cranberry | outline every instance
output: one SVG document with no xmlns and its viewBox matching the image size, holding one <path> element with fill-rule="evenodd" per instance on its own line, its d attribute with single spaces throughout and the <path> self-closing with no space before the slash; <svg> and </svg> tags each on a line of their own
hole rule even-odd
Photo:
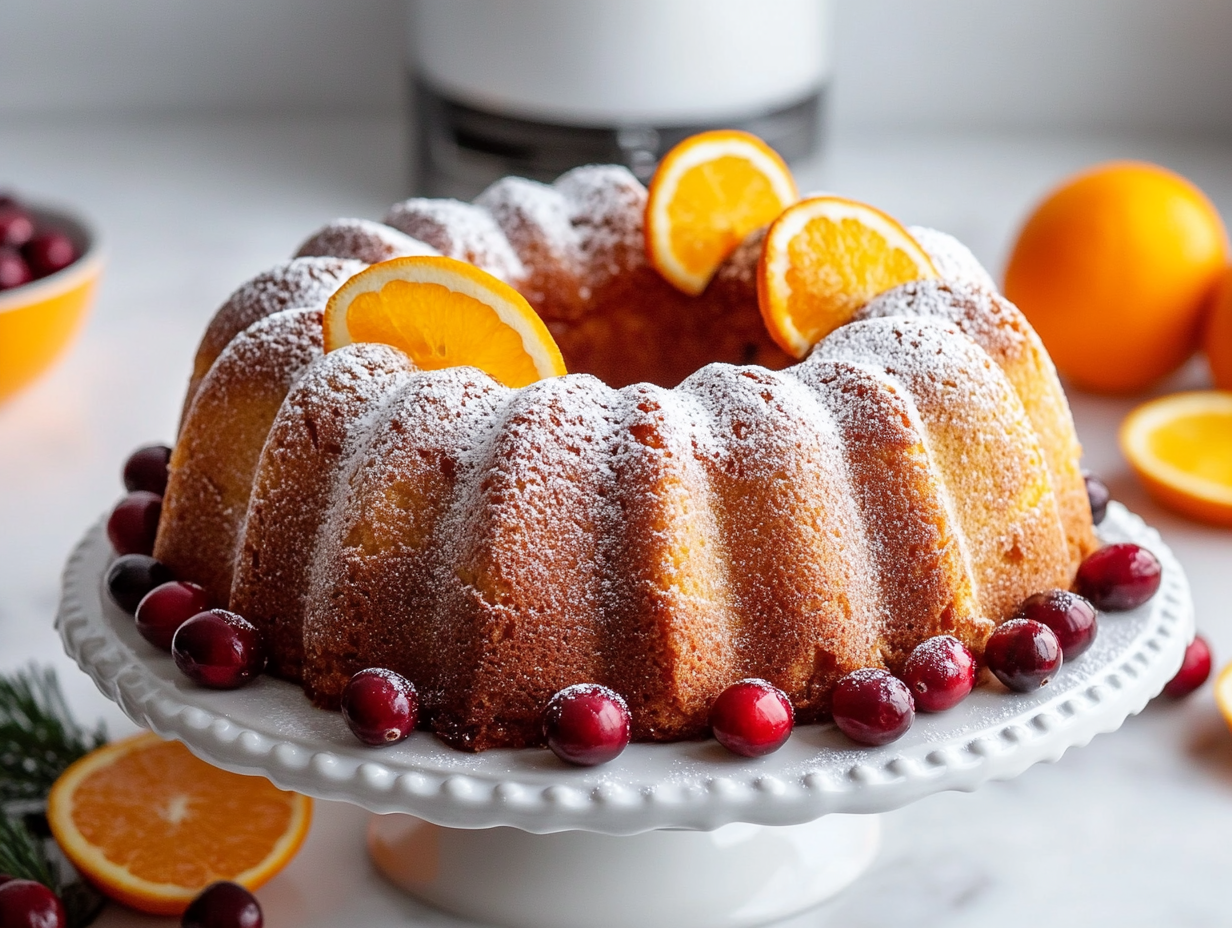
<svg viewBox="0 0 1232 928">
<path fill-rule="evenodd" d="M 20 253 L 14 249 L 0 246 L 0 291 L 14 288 L 28 283 L 34 279 L 34 274 Z"/>
<path fill-rule="evenodd" d="M 16 248 L 24 245 L 34 237 L 35 229 L 32 217 L 18 205 L 8 205 L 0 209 L 0 244 Z"/>
<path fill-rule="evenodd" d="M 562 760 L 581 766 L 593 766 L 612 760 L 624 750 L 630 740 L 631 720 L 627 705 L 620 695 L 608 688 L 597 684 L 578 684 L 562 689 L 551 698 L 544 712 L 544 734 L 551 750 Z"/>
<path fill-rule="evenodd" d="M 832 703 L 832 716 L 838 727 L 852 740 L 869 745 L 882 745 L 898 739 L 911 727 L 915 713 L 914 699 L 907 685 L 887 671 L 874 668 L 866 668 L 849 673 L 838 682 L 834 691 Z"/>
<path fill-rule="evenodd" d="M 193 900 L 183 914 L 181 922 L 182 928 L 262 928 L 263 918 L 261 907 L 252 893 L 242 886 L 233 882 L 219 881 L 209 885 Z"/>
<path fill-rule="evenodd" d="M 124 498 L 113 510 L 107 524 L 107 534 L 112 545 L 118 554 L 152 554 L 161 513 L 162 496 L 146 491 L 134 491 Z"/>
<path fill-rule="evenodd" d="M 1079 566 L 1075 583 L 1076 590 L 1098 609 L 1106 611 L 1121 611 L 1133 609 L 1148 601 L 1159 590 L 1162 570 L 1160 563 L 1150 551 L 1133 543 L 1120 543 L 1106 546 L 1089 555 Z"/>
<path fill-rule="evenodd" d="M 994 675 L 1009 689 L 1019 692 L 1031 692 L 1048 684 L 1062 665 L 1063 655 L 1056 635 L 1047 625 L 1031 619 L 1014 618 L 998 626 L 989 638 L 985 648 L 985 662 Z"/>
<path fill-rule="evenodd" d="M 173 636 L 171 650 L 176 666 L 189 678 L 206 687 L 217 689 L 232 689 L 243 685 L 264 670 L 266 657 L 260 633 L 257 628 L 237 614 L 223 609 L 211 609 L 191 617 L 180 626 Z"/>
<path fill-rule="evenodd" d="M 1164 687 L 1163 694 L 1174 699 L 1179 699 L 1189 695 L 1200 687 L 1209 677 L 1212 667 L 1212 655 L 1208 644 L 1202 636 L 1197 634 L 1186 650 L 1180 670 Z"/>
<path fill-rule="evenodd" d="M 68 236 L 59 231 L 45 231 L 37 234 L 22 247 L 22 254 L 36 277 L 44 277 L 63 269 L 73 263 L 77 257 L 76 247 Z"/>
<path fill-rule="evenodd" d="M 1094 641 L 1098 630 L 1096 610 L 1087 599 L 1068 591 L 1056 589 L 1029 596 L 1018 608 L 1018 617 L 1035 620 L 1049 627 L 1057 637 L 1065 661 L 1071 661 L 1086 651 Z"/>
<path fill-rule="evenodd" d="M 143 447 L 134 452 L 126 461 L 123 470 L 123 482 L 128 491 L 141 490 L 163 495 L 168 481 L 168 466 L 172 450 L 166 445 L 157 444 Z"/>
<path fill-rule="evenodd" d="M 1084 470 L 1083 475 L 1089 502 L 1093 523 L 1097 525 L 1101 524 L 1106 515 L 1107 506 L 1111 498 L 1109 489 L 1102 479 L 1091 473 Z"/>
<path fill-rule="evenodd" d="M 5 873 L 0 873 L 0 887 L 7 883 L 15 879 L 15 878 Z M 4 198 L 0 198 L 1 201 Z"/>
<path fill-rule="evenodd" d="M 151 590 L 140 602 L 135 613 L 136 627 L 145 639 L 157 647 L 170 652 L 173 637 L 179 626 L 192 617 L 207 610 L 210 604 L 206 591 L 197 584 L 184 581 L 169 581 Z"/>
<path fill-rule="evenodd" d="M 358 672 L 349 680 L 341 696 L 342 714 L 353 733 L 364 743 L 377 746 L 395 743 L 404 740 L 415 727 L 418 719 L 419 701 L 417 691 L 411 682 L 399 674 L 383 668 L 369 668 Z"/>
<path fill-rule="evenodd" d="M 68 921 L 65 909 L 56 895 L 43 884 L 31 880 L 12 879 L 0 886 L 0 925 L 4 928 L 67 928 Z"/>
<path fill-rule="evenodd" d="M 105 580 L 105 587 L 113 601 L 126 612 L 133 614 L 143 597 L 155 587 L 174 579 L 171 570 L 162 563 L 149 555 L 129 554 L 117 558 L 108 569 Z"/>
<path fill-rule="evenodd" d="M 905 663 L 902 678 L 912 692 L 916 708 L 926 712 L 939 712 L 954 707 L 973 690 L 975 678 L 975 661 L 969 650 L 953 635 L 941 635 L 927 639 L 915 648 Z"/>
<path fill-rule="evenodd" d="M 765 680 L 750 678 L 728 686 L 716 699 L 712 706 L 709 720 L 715 738 L 726 748 L 734 753 L 747 757 L 757 757 L 777 751 L 787 740 L 794 725 L 794 710 L 786 694 Z"/>
</svg>

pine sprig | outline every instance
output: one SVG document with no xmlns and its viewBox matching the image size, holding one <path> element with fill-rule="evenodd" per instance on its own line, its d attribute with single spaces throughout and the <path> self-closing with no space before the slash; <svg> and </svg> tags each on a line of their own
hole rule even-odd
<svg viewBox="0 0 1232 928">
<path fill-rule="evenodd" d="M 37 881 L 58 892 L 61 888 L 53 872 L 53 867 L 44 850 L 43 843 L 34 837 L 23 822 L 6 814 L 0 814 L 0 873 L 16 878 Z"/>
<path fill-rule="evenodd" d="M 10 675 L 0 675 L 0 805 L 21 800 L 40 800 L 45 798 L 53 783 L 69 764 L 106 742 L 105 729 L 101 722 L 92 733 L 77 723 L 71 715 L 53 669 L 31 666 Z"/>
</svg>

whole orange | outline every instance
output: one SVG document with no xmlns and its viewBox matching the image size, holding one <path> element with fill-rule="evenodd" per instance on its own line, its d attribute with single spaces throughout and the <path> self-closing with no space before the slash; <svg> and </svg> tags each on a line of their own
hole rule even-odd
<svg viewBox="0 0 1232 928">
<path fill-rule="evenodd" d="M 1005 295 L 1020 307 L 1038 331 L 1059 370 L 1077 385 L 1097 392 L 1122 393 L 1141 391 L 1178 368 L 1197 349 L 1206 301 L 1228 257 L 1227 235 L 1216 209 L 1196 186 L 1177 174 L 1149 163 L 1115 162 L 1094 167 L 1064 182 L 1035 209 L 1020 233 L 1006 270 Z"/>
<path fill-rule="evenodd" d="M 1206 353 L 1216 388 L 1232 391 L 1232 268 L 1227 268 L 1220 277 L 1215 289 L 1203 336 L 1203 349 Z"/>
</svg>

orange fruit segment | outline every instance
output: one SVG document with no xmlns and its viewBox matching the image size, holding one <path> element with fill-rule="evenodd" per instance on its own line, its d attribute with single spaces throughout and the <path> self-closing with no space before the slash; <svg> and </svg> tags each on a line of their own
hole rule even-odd
<svg viewBox="0 0 1232 928">
<path fill-rule="evenodd" d="M 719 266 L 751 232 L 768 224 L 799 197 L 793 177 L 780 156 L 756 136 L 735 130 L 719 130 L 697 134 L 678 144 L 663 157 L 650 184 L 644 224 L 647 258 L 666 280 L 687 294 L 697 295 L 704 291 Z"/>
<path fill-rule="evenodd" d="M 1132 393 L 1144 390 L 1182 365 L 1199 346 L 1201 325 L 1211 290 L 1228 260 L 1228 239 L 1218 212 L 1202 192 L 1186 179 L 1152 163 L 1116 162 L 1095 167 L 1064 182 L 1038 205 L 1020 232 L 1005 272 L 1005 295 L 1021 309 L 1040 336 L 1059 371 L 1078 386 L 1102 393 Z"/>
<path fill-rule="evenodd" d="M 253 890 L 269 880 L 293 858 L 309 831 L 312 803 L 306 796 L 280 790 L 263 777 L 237 775 L 214 767 L 194 757 L 182 744 L 146 732 L 99 748 L 70 766 L 55 783 L 48 799 L 48 820 L 55 838 L 73 865 L 106 895 L 136 909 L 153 914 L 179 915 L 204 887 L 217 880 L 231 880 Z"/>
<path fill-rule="evenodd" d="M 1147 403 L 1134 410 L 1123 423 L 1120 434 L 1121 449 L 1151 495 L 1163 505 L 1191 518 L 1217 525 L 1232 527 L 1232 391 L 1197 391 L 1171 395 Z"/>
<path fill-rule="evenodd" d="M 770 335 L 786 352 L 802 359 L 817 342 L 850 319 L 863 305 L 879 294 L 911 280 L 937 277 L 937 273 L 927 253 L 897 221 L 867 204 L 834 196 L 822 196 L 806 199 L 785 210 L 768 229 L 757 274 L 759 306 Z"/>
<path fill-rule="evenodd" d="M 545 378 L 567 373 L 558 345 L 530 304 L 513 288 L 469 263 L 441 256 L 415 256 L 397 258 L 368 267 L 347 281 L 328 301 L 324 321 L 326 352 L 357 342 L 380 342 L 403 350 L 422 371 L 461 366 L 477 367 L 509 387 L 521 387 Z"/>
</svg>

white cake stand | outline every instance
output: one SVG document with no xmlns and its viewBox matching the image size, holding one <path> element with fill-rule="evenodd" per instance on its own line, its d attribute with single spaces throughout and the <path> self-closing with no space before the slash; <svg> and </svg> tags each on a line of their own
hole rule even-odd
<svg viewBox="0 0 1232 928">
<path fill-rule="evenodd" d="M 423 732 L 392 748 L 365 748 L 354 739 L 338 714 L 313 709 L 297 686 L 265 676 L 244 689 L 226 692 L 199 689 L 179 673 L 168 656 L 144 642 L 129 618 L 102 593 L 101 577 L 113 556 L 100 523 L 88 532 L 67 563 L 57 624 L 68 654 L 129 717 L 223 769 L 265 776 L 279 786 L 322 798 L 353 802 L 375 813 L 368 838 L 373 861 L 391 880 L 420 898 L 470 919 L 517 928 L 739 928 L 783 919 L 838 893 L 872 862 L 878 843 L 878 814 L 941 790 L 972 790 L 990 779 L 1006 779 L 1119 726 L 1148 702 L 1176 672 L 1194 632 L 1190 590 L 1181 568 L 1156 531 L 1114 502 L 1100 531 L 1106 542 L 1132 540 L 1151 549 L 1163 563 L 1163 587 L 1149 603 L 1131 612 L 1101 616 L 1099 636 L 1090 650 L 1034 695 L 1013 694 L 990 683 L 948 713 L 919 717 L 907 736 L 884 748 L 858 748 L 831 725 L 802 726 L 776 754 L 756 760 L 738 759 L 710 740 L 660 745 L 632 744 L 617 760 L 597 768 L 569 768 L 544 749 L 457 752 Z"/>
</svg>

